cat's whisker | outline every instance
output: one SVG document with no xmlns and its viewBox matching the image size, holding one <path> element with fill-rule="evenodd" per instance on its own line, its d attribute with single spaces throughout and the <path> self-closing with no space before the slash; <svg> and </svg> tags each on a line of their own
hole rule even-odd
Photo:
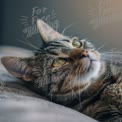
<svg viewBox="0 0 122 122">
<path fill-rule="evenodd" d="M 113 58 L 115 57 L 110 56 L 112 57 L 107 58 L 109 57 L 104 57 L 100 60 L 102 61 L 106 60 L 116 63 L 122 63 L 122 61 L 115 59 Z"/>
<path fill-rule="evenodd" d="M 44 50 L 41 50 L 42 49 L 36 48 L 36 47 L 28 43 L 18 39 L 17 39 L 18 41 L 34 48 L 35 49 L 37 50 L 35 52 L 39 52 Z M 38 51 L 37 51 L 38 50 Z"/>
<path fill-rule="evenodd" d="M 110 60 L 111 58 L 111 61 L 113 57 L 112 56 L 110 57 L 105 57 L 103 56 L 104 59 L 109 59 Z"/>
<path fill-rule="evenodd" d="M 39 50 L 41 49 L 35 46 L 31 43 L 23 36 L 23 37 L 28 44 L 34 48 L 38 50 Z"/>
<path fill-rule="evenodd" d="M 64 31 L 63 29 L 62 34 L 65 34 L 65 31 L 71 27 L 72 25 L 72 24 L 64 28 Z"/>
<path fill-rule="evenodd" d="M 77 66 L 76 70 L 76 74 L 78 74 L 79 76 L 80 72 L 79 74 L 80 66 Z"/>
<path fill-rule="evenodd" d="M 77 69 L 78 76 L 79 74 L 80 76 L 80 72 L 82 65 L 83 64 L 80 64 Z"/>
<path fill-rule="evenodd" d="M 71 83 L 73 82 L 70 80 L 70 86 L 71 92 L 71 96 L 74 97 L 74 96 L 77 97 L 73 89 L 74 86 L 71 85 L 75 85 Z"/>
<path fill-rule="evenodd" d="M 71 27 L 77 23 L 73 23 L 64 28 L 61 34 L 63 34 L 64 35 L 66 30 L 70 28 Z"/>
<path fill-rule="evenodd" d="M 104 46 L 104 44 L 102 45 L 98 48 L 96 49 L 97 51 L 101 50 Z"/>
<path fill-rule="evenodd" d="M 117 53 L 122 54 L 122 52 L 104 52 L 100 54 L 110 54 L 108 53 L 112 54 L 110 53 L 116 54 Z"/>
<path fill-rule="evenodd" d="M 32 47 L 33 46 L 21 40 L 17 39 L 18 41 L 27 45 Z"/>
<path fill-rule="evenodd" d="M 110 49 L 106 51 L 105 52 L 120 52 L 115 48 L 111 48 L 113 49 Z M 104 52 L 103 52 L 103 53 L 104 53 Z"/>
<path fill-rule="evenodd" d="M 23 18 L 29 18 L 26 16 L 20 16 Z"/>
<path fill-rule="evenodd" d="M 85 72 L 85 65 L 84 67 L 81 63 L 80 68 L 80 73 L 79 71 L 80 74 L 78 75 L 81 75 L 81 73 Z"/>
</svg>

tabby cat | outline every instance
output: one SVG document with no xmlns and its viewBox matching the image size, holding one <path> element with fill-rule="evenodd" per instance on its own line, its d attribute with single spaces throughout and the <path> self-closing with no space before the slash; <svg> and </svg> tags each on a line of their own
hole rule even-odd
<svg viewBox="0 0 122 122">
<path fill-rule="evenodd" d="M 111 57 L 111 53 L 107 53 L 107 55 L 104 55 L 98 52 L 92 44 L 88 41 L 84 39 L 81 39 L 77 37 L 71 37 L 65 36 L 52 29 L 51 27 L 41 20 L 37 20 L 37 26 L 40 33 L 41 37 L 45 44 L 44 47 L 39 49 L 35 55 L 35 56 L 27 58 L 15 57 L 3 57 L 1 60 L 2 63 L 8 71 L 10 73 L 16 77 L 23 80 L 28 87 L 49 99 L 54 102 L 71 108 L 83 113 L 99 121 L 104 122 L 122 122 L 122 66 L 120 61 L 120 63 L 113 61 Z M 119 57 L 122 56 L 120 52 Z M 117 53 L 112 53 L 115 55 Z"/>
</svg>

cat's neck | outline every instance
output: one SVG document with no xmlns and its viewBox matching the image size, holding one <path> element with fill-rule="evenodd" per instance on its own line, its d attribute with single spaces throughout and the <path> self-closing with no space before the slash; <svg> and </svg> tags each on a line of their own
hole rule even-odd
<svg viewBox="0 0 122 122">
<path fill-rule="evenodd" d="M 95 82 L 91 84 L 87 90 L 88 95 L 91 96 L 97 93 L 101 92 L 105 89 L 106 89 L 108 85 L 113 84 L 116 82 L 120 82 L 120 79 L 122 79 L 121 76 L 120 72 L 121 73 L 120 69 L 121 70 L 118 66 L 108 63 L 102 63 L 101 69 L 99 73 L 99 77 L 94 81 Z"/>
</svg>

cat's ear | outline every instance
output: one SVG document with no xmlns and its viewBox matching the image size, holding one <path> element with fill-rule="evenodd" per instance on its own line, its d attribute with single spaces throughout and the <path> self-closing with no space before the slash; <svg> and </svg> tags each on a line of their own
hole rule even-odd
<svg viewBox="0 0 122 122">
<path fill-rule="evenodd" d="M 16 77 L 25 81 L 32 81 L 33 79 L 31 72 L 31 67 L 29 66 L 28 65 L 26 60 L 28 59 L 24 59 L 17 57 L 3 57 L 1 60 L 1 62 L 10 74 L 11 74 Z"/>
<path fill-rule="evenodd" d="M 56 31 L 43 21 L 39 19 L 37 21 L 37 27 L 41 36 L 44 41 L 44 42 L 48 43 L 46 42 L 53 41 L 61 40 L 67 37 L 65 37 L 65 36 L 61 34 Z"/>
</svg>

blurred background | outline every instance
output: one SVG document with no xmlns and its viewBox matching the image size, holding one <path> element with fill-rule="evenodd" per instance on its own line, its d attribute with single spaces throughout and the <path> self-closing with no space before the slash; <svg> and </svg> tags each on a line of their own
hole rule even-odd
<svg viewBox="0 0 122 122">
<path fill-rule="evenodd" d="M 102 50 L 106 51 L 117 50 L 121 51 L 122 39 L 122 1 L 120 0 L 85 0 L 0 0 L 0 16 L 1 14 L 0 25 L 1 30 L 0 37 L 0 46 L 3 45 L 8 45 L 20 47 L 23 47 L 27 49 L 32 49 L 32 51 L 35 47 L 39 47 L 43 44 L 39 36 L 39 34 L 36 27 L 36 22 L 37 18 L 41 18 L 56 30 L 66 35 L 71 36 L 79 36 L 82 38 L 86 38 L 92 42 L 97 46 L 95 47 L 101 47 L 99 46 L 104 45 L 103 49 Z"/>
</svg>

